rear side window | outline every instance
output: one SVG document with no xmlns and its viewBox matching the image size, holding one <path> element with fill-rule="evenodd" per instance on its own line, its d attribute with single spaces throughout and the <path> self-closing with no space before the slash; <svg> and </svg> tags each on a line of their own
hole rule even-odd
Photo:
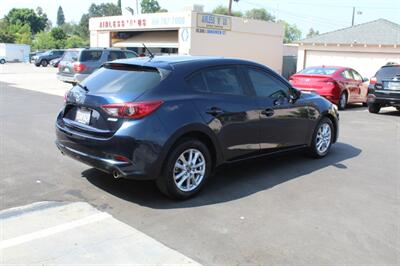
<svg viewBox="0 0 400 266">
<path fill-rule="evenodd" d="M 140 67 L 130 66 L 131 67 L 117 68 L 102 67 L 87 78 L 82 83 L 82 85 L 87 86 L 90 92 L 106 94 L 127 93 L 132 92 L 137 93 L 141 93 L 158 85 L 161 81 L 161 76 L 158 70 L 154 68 L 141 69 Z"/>
<path fill-rule="evenodd" d="M 240 79 L 238 77 L 238 72 L 236 67 L 224 67 L 222 68 L 216 68 L 204 70 L 192 76 L 188 81 L 188 82 L 194 90 L 218 94 L 239 95 L 245 95 Z"/>
<path fill-rule="evenodd" d="M 93 61 L 97 61 L 101 58 L 102 54 L 102 51 L 90 50 L 85 50 L 81 52 L 80 61 L 83 62 Z"/>
<path fill-rule="evenodd" d="M 78 57 L 79 53 L 78 51 L 69 51 L 65 52 L 65 53 L 63 57 L 63 61 L 67 61 L 74 62 L 78 61 Z"/>
<path fill-rule="evenodd" d="M 108 61 L 113 61 L 118 59 L 122 59 L 126 58 L 124 53 L 121 51 L 110 51 L 107 58 Z"/>
<path fill-rule="evenodd" d="M 353 75 L 352 74 L 349 70 L 346 70 L 341 73 L 342 77 L 346 78 L 347 79 L 351 79 L 351 80 L 353 79 Z"/>
<path fill-rule="evenodd" d="M 279 98 L 281 96 L 287 96 L 289 89 L 287 85 L 277 79 L 266 73 L 262 71 L 254 69 L 249 69 L 248 72 L 249 78 L 257 95 L 261 97 L 269 97 L 275 99 Z"/>
</svg>

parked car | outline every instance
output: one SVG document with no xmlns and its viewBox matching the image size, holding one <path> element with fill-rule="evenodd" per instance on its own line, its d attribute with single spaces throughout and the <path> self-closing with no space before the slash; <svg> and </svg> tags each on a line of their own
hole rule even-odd
<svg viewBox="0 0 400 266">
<path fill-rule="evenodd" d="M 38 67 L 40 66 L 47 67 L 51 60 L 56 59 L 54 58 L 59 58 L 63 56 L 65 50 L 50 50 L 36 55 L 31 57 L 33 60 L 35 65 Z"/>
<path fill-rule="evenodd" d="M 316 67 L 308 67 L 290 77 L 289 81 L 294 87 L 303 91 L 308 91 L 316 93 L 326 98 L 330 101 L 338 106 L 340 110 L 345 109 L 348 103 L 362 103 L 366 106 L 367 99 L 368 87 L 367 83 L 368 79 L 361 76 L 358 72 L 353 69 L 345 67 L 329 66 L 318 66 Z"/>
<path fill-rule="evenodd" d="M 368 94 L 368 106 L 369 112 L 374 113 L 379 113 L 381 107 L 391 106 L 395 107 L 400 112 L 400 64 L 394 63 L 390 63 L 386 65 L 381 67 L 370 81 L 369 89 Z"/>
<path fill-rule="evenodd" d="M 107 63 L 101 68 L 68 92 L 65 105 L 56 119 L 57 145 L 61 152 L 94 167 L 113 174 L 114 178 L 153 179 L 164 194 L 172 198 L 185 199 L 194 195 L 200 190 L 215 168 L 223 164 L 260 156 L 305 149 L 317 159 L 326 156 L 338 136 L 338 112 L 336 106 L 314 93 L 302 93 L 293 87 L 282 77 L 265 66 L 244 60 L 202 57 L 180 56 L 119 60 Z"/>
<path fill-rule="evenodd" d="M 58 58 L 56 58 L 50 61 L 50 65 L 56 68 L 57 68 L 59 63 L 62 59 L 62 57 Z"/>
<path fill-rule="evenodd" d="M 6 62 L 6 58 L 4 56 L 0 56 L 0 64 L 5 64 Z"/>
<path fill-rule="evenodd" d="M 132 51 L 113 48 L 84 48 L 80 49 L 72 49 L 68 50 L 60 63 L 58 69 L 57 78 L 62 81 L 70 83 L 77 83 L 82 81 L 101 66 L 104 63 L 108 61 L 112 61 L 117 59 L 121 59 L 137 57 L 136 53 Z"/>
</svg>

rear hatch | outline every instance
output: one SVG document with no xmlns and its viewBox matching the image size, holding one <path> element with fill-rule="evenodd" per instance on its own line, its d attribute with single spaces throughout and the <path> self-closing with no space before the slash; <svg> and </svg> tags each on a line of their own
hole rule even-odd
<svg viewBox="0 0 400 266">
<path fill-rule="evenodd" d="M 65 52 L 63 57 L 58 66 L 58 70 L 59 74 L 67 76 L 73 76 L 74 74 L 74 63 L 78 61 L 78 59 L 80 51 L 78 50 L 69 50 Z"/>
<path fill-rule="evenodd" d="M 165 71 L 162 71 L 156 68 L 127 64 L 122 64 L 108 63 L 82 82 L 73 87 L 66 95 L 66 103 L 61 121 L 58 121 L 60 126 L 91 136 L 101 138 L 107 138 L 112 136 L 128 118 L 115 116 L 111 115 L 109 109 L 105 108 L 105 105 L 132 103 L 148 90 L 152 89 L 158 85 L 166 75 Z"/>
<path fill-rule="evenodd" d="M 399 94 L 400 92 L 400 66 L 396 65 L 392 66 L 386 66 L 381 68 L 376 75 L 376 80 L 375 89 L 378 90 L 383 90 L 387 93 L 384 94 L 392 93 L 395 94 Z M 376 92 L 377 95 L 380 92 Z"/>
</svg>

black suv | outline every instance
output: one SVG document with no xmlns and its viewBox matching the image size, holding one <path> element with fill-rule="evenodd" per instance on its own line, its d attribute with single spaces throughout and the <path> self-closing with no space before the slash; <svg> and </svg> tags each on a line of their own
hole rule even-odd
<svg viewBox="0 0 400 266">
<path fill-rule="evenodd" d="M 57 145 L 61 152 L 75 159 L 112 174 L 116 178 L 150 179 L 155 181 L 162 192 L 168 196 L 180 199 L 188 198 L 198 192 L 210 176 L 213 169 L 219 165 L 256 157 L 301 149 L 306 149 L 317 159 L 327 155 L 338 134 L 338 112 L 336 106 L 316 94 L 297 91 L 283 78 L 265 66 L 244 60 L 201 57 L 182 57 L 162 56 L 153 58 L 125 59 L 106 63 L 82 82 L 73 87 L 67 94 L 64 108 L 60 112 L 56 120 Z"/>
<path fill-rule="evenodd" d="M 396 107 L 397 110 L 400 111 L 400 64 L 394 63 L 388 63 L 388 64 L 380 68 L 373 78 L 371 78 L 370 84 L 368 90 L 368 102 L 369 112 L 374 113 L 379 113 L 381 107 L 391 106 Z"/>
<path fill-rule="evenodd" d="M 33 60 L 35 65 L 38 67 L 41 65 L 44 67 L 47 67 L 50 61 L 57 58 L 61 58 L 63 55 L 65 51 L 66 50 L 50 50 L 33 56 L 32 59 Z"/>
</svg>

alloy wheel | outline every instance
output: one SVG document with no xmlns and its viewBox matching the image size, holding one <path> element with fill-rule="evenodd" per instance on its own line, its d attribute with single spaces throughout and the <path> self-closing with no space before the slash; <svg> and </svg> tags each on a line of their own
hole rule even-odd
<svg viewBox="0 0 400 266">
<path fill-rule="evenodd" d="M 316 137 L 316 141 L 315 143 L 317 151 L 319 154 L 323 154 L 326 153 L 329 148 L 331 144 L 332 131 L 330 126 L 328 123 L 324 123 L 322 124 L 321 124 L 318 130 Z"/>
<path fill-rule="evenodd" d="M 200 185 L 204 178 L 206 170 L 206 162 L 203 154 L 199 150 L 195 149 L 188 149 L 183 152 L 178 158 L 175 163 L 173 173 L 174 182 L 178 189 L 184 192 L 189 192 L 194 190 Z"/>
</svg>

